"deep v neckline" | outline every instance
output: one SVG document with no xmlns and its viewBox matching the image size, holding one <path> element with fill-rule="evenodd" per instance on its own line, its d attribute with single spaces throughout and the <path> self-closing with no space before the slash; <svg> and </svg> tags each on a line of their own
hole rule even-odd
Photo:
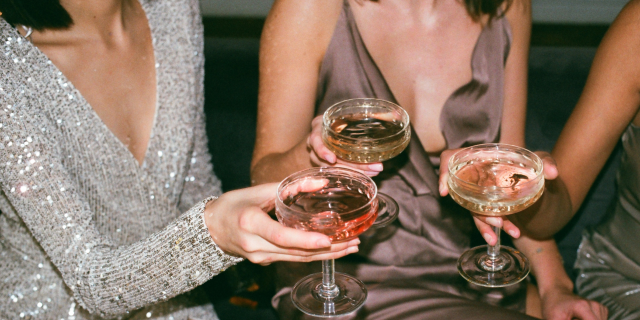
<svg viewBox="0 0 640 320">
<path fill-rule="evenodd" d="M 144 155 L 141 163 L 139 161 L 123 141 L 119 139 L 116 135 L 106 124 L 91 105 L 77 88 L 49 58 L 46 54 L 40 50 L 37 46 L 30 44 L 37 53 L 42 56 L 58 75 L 64 83 L 68 84 L 69 90 L 75 95 L 68 95 L 68 99 L 78 99 L 82 109 L 100 124 L 101 128 L 111 140 L 114 140 L 118 146 L 122 149 L 129 159 L 128 160 L 134 162 L 139 170 L 144 169 L 148 158 L 152 152 L 150 150 L 155 137 L 159 119 L 158 115 L 160 107 L 159 98 L 160 89 L 159 74 L 157 58 L 157 48 L 156 48 L 153 24 L 148 13 L 147 3 L 143 0 L 137 0 L 143 11 L 149 27 L 150 36 L 151 36 L 155 82 L 155 105 L 151 128 Z"/>
<path fill-rule="evenodd" d="M 480 43 L 489 31 L 489 26 L 483 26 L 474 45 L 471 56 L 470 62 L 471 74 L 471 78 L 462 85 L 454 90 L 445 100 L 442 106 L 438 120 L 440 125 L 440 129 L 446 144 L 445 150 L 450 147 L 448 138 L 443 127 L 445 123 L 447 112 L 455 98 L 469 86 L 473 84 L 482 74 L 487 73 L 481 68 L 485 65 L 480 62 L 478 55 Z M 384 97 L 396 103 L 397 101 L 381 71 L 377 64 L 373 59 L 358 29 L 358 25 L 348 0 L 344 1 L 346 9 L 348 23 L 353 23 L 354 33 L 356 37 L 356 42 L 359 42 L 364 50 L 364 52 L 360 52 L 361 60 L 366 73 L 372 72 L 376 74 L 377 78 L 382 79 L 382 87 L 375 88 L 376 81 L 370 81 L 371 89 L 375 95 Z M 384 91 L 388 92 L 389 97 L 385 97 Z"/>
</svg>

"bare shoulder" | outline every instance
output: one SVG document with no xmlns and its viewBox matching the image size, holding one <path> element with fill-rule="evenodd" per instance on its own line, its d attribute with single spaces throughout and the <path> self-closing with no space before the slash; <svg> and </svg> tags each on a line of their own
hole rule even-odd
<svg viewBox="0 0 640 320">
<path fill-rule="evenodd" d="M 612 24 L 609 31 L 617 36 L 623 36 L 630 38 L 626 40 L 640 42 L 640 0 L 632 0 L 623 8 Z"/>
<path fill-rule="evenodd" d="M 640 43 L 640 0 L 633 0 L 628 3 L 621 11 L 612 24 L 607 34 L 607 37 L 615 36 L 616 38 L 620 37 L 624 37 L 626 41 L 630 41 L 636 43 Z"/>
<path fill-rule="evenodd" d="M 518 38 L 528 43 L 532 20 L 531 15 L 531 0 L 514 0 L 510 3 L 507 3 L 505 8 L 506 10 L 505 15 L 512 29 L 514 40 L 518 41 Z"/>
<path fill-rule="evenodd" d="M 640 60 L 637 55 L 640 50 L 640 0 L 633 0 L 626 5 L 619 14 L 609 28 L 598 49 L 596 60 L 598 62 L 602 61 L 607 67 L 617 66 L 618 72 L 616 72 L 616 77 L 624 77 L 631 84 L 635 85 L 637 90 L 640 90 Z"/>
<path fill-rule="evenodd" d="M 504 5 L 506 10 L 505 14 L 509 19 L 525 18 L 531 15 L 531 0 L 514 0 L 509 3 L 506 1 Z"/>
<path fill-rule="evenodd" d="M 520 62 L 526 64 L 531 33 L 532 21 L 532 17 L 531 0 L 513 0 L 513 1 L 505 3 L 506 8 L 505 16 L 511 28 L 512 36 L 512 52 L 519 52 L 523 61 Z"/>
<path fill-rule="evenodd" d="M 324 54 L 322 48 L 328 46 L 331 37 L 340 13 L 342 6 L 342 0 L 276 0 L 273 5 L 271 10 L 267 17 L 262 35 L 261 43 L 267 47 L 265 49 L 271 48 L 281 52 L 291 50 L 307 56 L 310 53 L 306 50 L 320 49 Z"/>
<path fill-rule="evenodd" d="M 640 0 L 631 0 L 621 11 L 617 19 L 626 19 L 628 18 L 634 20 L 635 20 L 637 24 L 639 20 L 640 22 L 640 17 L 638 16 L 640 13 Z"/>
<path fill-rule="evenodd" d="M 514 0 L 510 2 L 505 2 L 504 6 L 505 14 L 506 18 L 509 20 L 510 24 L 524 24 L 522 23 L 531 24 L 531 11 L 532 13 L 531 4 L 531 0 Z"/>
</svg>

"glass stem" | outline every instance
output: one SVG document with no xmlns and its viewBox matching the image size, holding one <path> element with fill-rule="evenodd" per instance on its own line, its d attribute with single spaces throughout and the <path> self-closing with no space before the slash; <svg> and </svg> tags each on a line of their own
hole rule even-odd
<svg viewBox="0 0 640 320">
<path fill-rule="evenodd" d="M 501 231 L 499 227 L 492 227 L 497 237 L 496 244 L 492 246 L 490 245 L 487 246 L 487 254 L 479 261 L 480 265 L 485 271 L 492 272 L 497 272 L 503 269 L 506 264 L 506 260 L 500 254 L 501 247 L 500 242 L 500 233 Z"/>
<path fill-rule="evenodd" d="M 326 299 L 331 299 L 336 297 L 339 293 L 339 289 L 335 283 L 335 264 L 333 259 L 329 260 L 322 260 L 322 271 L 323 277 L 322 284 L 318 290 L 318 294 L 322 297 Z"/>
<path fill-rule="evenodd" d="M 487 253 L 492 259 L 496 259 L 500 252 L 500 244 L 501 246 L 500 238 L 501 228 L 499 227 L 492 226 L 493 230 L 497 237 L 496 244 L 492 246 L 488 244 Z"/>
</svg>

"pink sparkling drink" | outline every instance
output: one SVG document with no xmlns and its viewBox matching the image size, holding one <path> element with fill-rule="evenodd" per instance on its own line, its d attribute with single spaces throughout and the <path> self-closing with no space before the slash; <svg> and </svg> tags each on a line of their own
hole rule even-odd
<svg viewBox="0 0 640 320">
<path fill-rule="evenodd" d="M 376 223 L 379 207 L 376 184 L 367 176 L 352 169 L 334 167 L 312 168 L 295 173 L 284 179 L 278 187 L 276 202 L 276 215 L 283 225 L 302 230 L 320 232 L 330 237 L 332 242 L 345 241 L 356 237 Z M 365 284 L 351 275 L 335 272 L 334 260 L 323 260 L 322 265 L 322 273 L 314 273 L 299 280 L 292 288 L 291 299 L 294 305 L 304 313 L 318 317 L 333 317 L 352 313 L 362 307 L 367 297 Z"/>
<path fill-rule="evenodd" d="M 276 214 L 279 220 L 283 225 L 302 230 L 320 232 L 330 237 L 333 242 L 353 239 L 366 230 L 373 224 L 377 216 L 378 204 L 375 195 L 376 189 L 371 180 L 349 169 L 326 168 L 322 170 L 314 169 L 301 172 L 299 176 L 294 176 L 284 181 L 279 189 L 279 198 L 276 205 Z"/>
</svg>

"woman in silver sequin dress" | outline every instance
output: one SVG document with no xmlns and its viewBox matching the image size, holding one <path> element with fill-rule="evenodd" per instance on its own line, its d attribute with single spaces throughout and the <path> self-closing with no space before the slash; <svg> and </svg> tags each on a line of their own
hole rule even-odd
<svg viewBox="0 0 640 320">
<path fill-rule="evenodd" d="M 219 180 L 213 175 L 204 127 L 203 100 L 203 35 L 197 0 L 144 0 L 44 1 L 0 1 L 0 47 L 0 213 L 0 319 L 97 319 L 102 318 L 217 319 L 212 306 L 198 286 L 243 258 L 264 264 L 277 260 L 307 260 L 334 258 L 356 250 L 357 242 L 331 246 L 327 236 L 284 228 L 267 215 L 275 195 L 275 184 L 223 194 L 216 202 L 210 199 L 221 194 Z"/>
</svg>

